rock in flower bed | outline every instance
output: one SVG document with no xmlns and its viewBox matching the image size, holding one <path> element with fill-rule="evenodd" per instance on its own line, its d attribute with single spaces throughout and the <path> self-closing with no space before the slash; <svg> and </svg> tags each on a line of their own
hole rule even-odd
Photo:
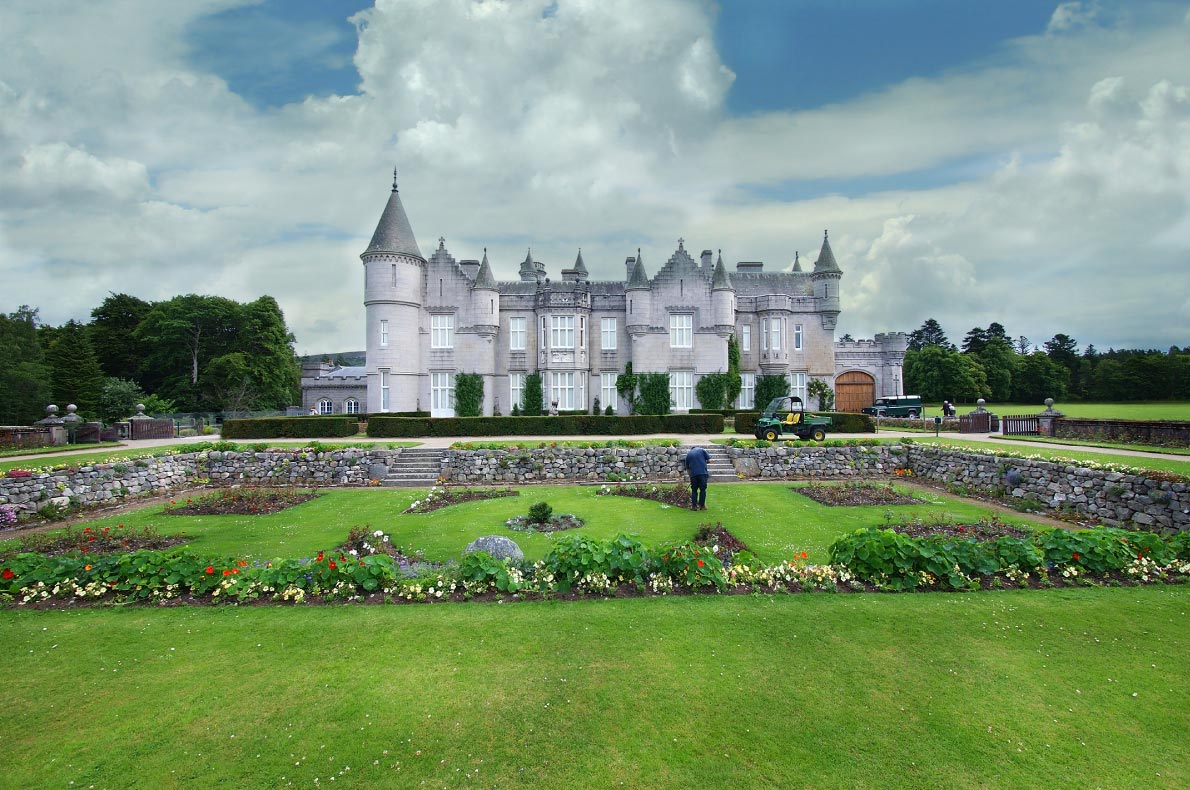
<svg viewBox="0 0 1190 790">
<path fill-rule="evenodd" d="M 190 539 L 182 535 L 160 535 L 154 526 L 145 526 L 138 529 L 128 529 L 121 523 L 115 528 L 105 527 L 98 529 L 87 527 L 80 530 L 68 525 L 63 532 L 37 533 L 20 536 L 17 549 L 0 555 L 4 557 L 26 552 L 33 552 L 48 556 L 59 556 L 74 552 L 85 555 L 124 553 L 141 549 L 163 549 L 186 543 Z"/>
<path fill-rule="evenodd" d="M 428 513 L 446 507 L 467 502 L 512 496 L 519 496 L 519 491 L 511 489 L 475 489 L 440 487 L 435 485 L 424 498 L 415 501 L 401 513 L 406 514 L 417 514 Z"/>
<path fill-rule="evenodd" d="M 316 498 L 319 494 L 311 491 L 282 488 L 259 489 L 255 488 L 231 488 L 187 499 L 182 504 L 172 498 L 163 511 L 163 515 L 261 515 L 275 513 Z"/>
<path fill-rule="evenodd" d="M 865 506 L 918 504 L 922 501 L 915 497 L 899 492 L 890 484 L 856 483 L 846 483 L 838 485 L 828 485 L 816 484 L 794 487 L 790 490 L 809 498 L 820 504 L 828 506 Z"/>
<path fill-rule="evenodd" d="M 656 501 L 669 506 L 685 508 L 689 506 L 691 493 L 689 485 L 682 483 L 677 485 L 631 484 L 602 485 L 596 493 L 601 496 L 610 495 L 646 499 Z"/>
</svg>

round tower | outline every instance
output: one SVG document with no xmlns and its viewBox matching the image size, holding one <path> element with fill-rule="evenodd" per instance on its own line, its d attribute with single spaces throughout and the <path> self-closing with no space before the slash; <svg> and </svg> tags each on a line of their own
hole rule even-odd
<svg viewBox="0 0 1190 790">
<path fill-rule="evenodd" d="M 400 199 L 395 169 L 391 194 L 367 249 L 360 255 L 365 271 L 365 284 L 367 408 L 369 412 L 412 411 L 418 407 L 419 378 L 421 374 L 420 331 L 426 260 L 421 253 Z"/>
<path fill-rule="evenodd" d="M 625 294 L 627 302 L 625 322 L 629 333 L 642 331 L 649 325 L 651 314 L 651 285 L 644 269 L 642 258 L 638 247 L 638 252 L 632 272 L 625 286 Z"/>
<path fill-rule="evenodd" d="M 497 283 L 492 274 L 486 247 L 480 267 L 472 284 L 471 299 L 471 316 L 477 341 L 470 355 L 473 369 L 465 372 L 473 372 L 482 376 L 484 385 L 483 414 L 488 417 L 492 414 L 497 390 L 495 377 L 497 340 L 500 321 L 500 296 Z"/>
<path fill-rule="evenodd" d="M 811 277 L 818 310 L 824 329 L 835 330 L 840 309 L 839 288 L 842 272 L 837 263 L 829 244 L 828 232 L 824 231 L 824 241 L 818 258 L 815 263 Z"/>
<path fill-rule="evenodd" d="M 713 320 L 717 330 L 721 334 L 729 334 L 734 330 L 735 317 L 734 290 L 722 258 L 720 250 L 713 272 L 712 281 L 712 308 Z"/>
</svg>

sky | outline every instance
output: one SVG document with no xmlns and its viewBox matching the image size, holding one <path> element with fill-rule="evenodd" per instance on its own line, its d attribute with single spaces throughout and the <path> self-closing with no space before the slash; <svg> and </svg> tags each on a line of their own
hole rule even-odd
<svg viewBox="0 0 1190 790">
<path fill-rule="evenodd" d="M 640 249 L 651 277 L 685 238 L 688 250 L 721 249 L 725 262 L 762 260 L 768 271 L 815 259 L 826 228 L 843 274 L 838 336 L 914 330 L 932 316 L 957 343 L 970 328 L 996 322 L 1038 344 L 1061 332 L 1100 349 L 1190 346 L 1190 2 L 1167 0 L 722 0 L 115 0 L 10 0 L 0 5 L 0 312 L 33 304 L 49 324 L 82 319 L 112 291 L 154 300 L 198 292 L 248 301 L 267 293 L 278 299 L 303 355 L 364 348 L 362 253 L 387 201 L 395 166 L 405 207 L 424 255 L 444 241 L 456 258 L 480 258 L 486 246 L 497 279 L 512 280 L 528 246 L 556 278 L 581 248 L 592 279 L 623 279 L 625 258 Z"/>
</svg>

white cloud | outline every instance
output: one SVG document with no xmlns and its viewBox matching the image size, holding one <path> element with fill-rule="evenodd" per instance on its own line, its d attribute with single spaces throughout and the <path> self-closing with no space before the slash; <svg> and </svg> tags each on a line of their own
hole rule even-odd
<svg viewBox="0 0 1190 790">
<path fill-rule="evenodd" d="M 815 110 L 730 118 L 723 103 L 734 78 L 715 49 L 712 13 L 703 2 L 594 0 L 515 2 L 452 0 L 384 0 L 357 16 L 360 94 L 309 99 L 272 110 L 256 109 L 186 59 L 185 33 L 193 21 L 237 2 L 122 0 L 107 4 L 27 3 L 0 6 L 0 309 L 39 303 L 48 321 L 82 318 L 111 289 L 154 299 L 185 292 L 217 292 L 240 300 L 276 295 L 305 351 L 360 348 L 360 270 L 357 258 L 387 198 L 388 167 L 398 165 L 407 209 L 425 252 L 441 234 L 458 257 L 475 257 L 488 245 L 498 277 L 512 278 L 527 243 L 554 271 L 571 262 L 579 245 L 594 278 L 622 278 L 624 256 L 641 246 L 651 273 L 667 258 L 680 234 L 691 248 L 723 248 L 726 259 L 765 259 L 770 270 L 786 267 L 798 249 L 810 263 L 826 226 L 844 272 L 841 329 L 857 335 L 915 326 L 936 316 L 953 336 L 998 319 L 1014 332 L 1039 337 L 1062 331 L 1098 345 L 1160 345 L 1189 337 L 1183 269 L 1190 246 L 1189 178 L 1184 25 L 1098 25 L 1093 3 L 1063 3 L 1044 34 L 1019 40 L 984 62 Z M 867 177 L 944 170 L 957 162 L 975 163 L 950 185 L 872 193 L 861 187 Z M 852 179 L 850 194 L 783 200 L 756 189 L 802 179 Z"/>
</svg>

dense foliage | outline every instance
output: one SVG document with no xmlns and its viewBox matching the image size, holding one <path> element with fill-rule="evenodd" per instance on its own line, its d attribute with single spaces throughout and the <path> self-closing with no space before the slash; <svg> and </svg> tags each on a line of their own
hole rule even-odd
<svg viewBox="0 0 1190 790">
<path fill-rule="evenodd" d="M 668 373 L 653 372 L 638 374 L 638 381 L 639 397 L 635 404 L 634 412 L 643 415 L 668 415 L 673 405 L 670 390 L 670 377 Z"/>
<path fill-rule="evenodd" d="M 790 381 L 783 375 L 761 375 L 756 378 L 754 401 L 757 410 L 763 410 L 773 398 L 784 396 L 790 394 Z"/>
<path fill-rule="evenodd" d="M 325 416 L 321 417 L 279 417 L 224 420 L 221 437 L 228 440 L 241 439 L 294 438 L 334 438 L 354 436 L 358 431 L 359 425 L 357 417 Z"/>
<path fill-rule="evenodd" d="M 533 416 L 540 415 L 544 412 L 543 379 L 540 372 L 534 372 L 526 375 L 520 408 L 520 414 Z"/>
<path fill-rule="evenodd" d="M 8 315 L 0 314 L 0 394 L 0 425 L 26 425 L 45 416 L 45 407 L 51 402 L 50 373 L 37 331 L 39 322 L 37 309 L 22 305 L 18 310 Z"/>
<path fill-rule="evenodd" d="M 458 417 L 476 417 L 481 416 L 484 392 L 483 379 L 481 375 L 473 373 L 460 373 L 455 375 L 455 412 Z"/>
<path fill-rule="evenodd" d="M 937 321 L 930 319 L 912 333 L 904 364 L 905 390 L 931 401 L 972 402 L 980 397 L 996 402 L 1042 403 L 1045 398 L 1105 401 L 1190 400 L 1190 348 L 1172 347 L 1166 352 L 1156 350 L 1110 350 L 1102 354 L 1090 345 L 1080 354 L 1075 339 L 1061 332 L 1032 350 L 1027 338 L 1021 337 L 1014 342 L 1001 324 L 994 322 L 986 328 L 975 327 L 966 334 L 961 351 L 949 342 Z"/>
</svg>

